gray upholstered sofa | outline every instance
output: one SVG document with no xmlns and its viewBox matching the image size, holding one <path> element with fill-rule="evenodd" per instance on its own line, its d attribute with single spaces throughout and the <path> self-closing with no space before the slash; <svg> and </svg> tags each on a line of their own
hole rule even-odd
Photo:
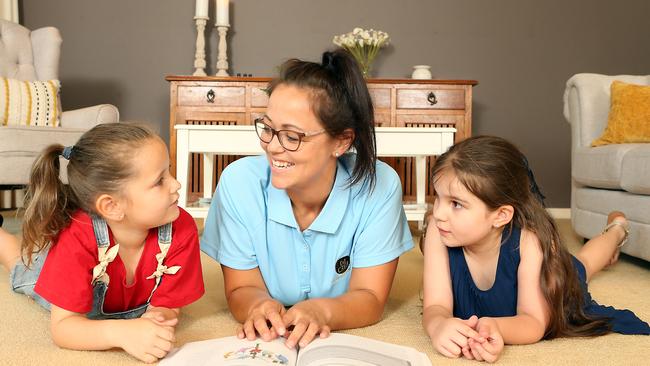
<svg viewBox="0 0 650 366">
<path fill-rule="evenodd" d="M 586 238 L 590 238 L 601 232 L 605 225 L 608 212 L 618 210 L 625 212 L 630 222 L 630 238 L 628 244 L 622 248 L 622 252 L 650 261 L 650 144 L 616 144 L 592 147 L 590 143 L 602 134 L 607 124 L 610 102 L 610 83 L 615 80 L 641 85 L 650 85 L 650 75 L 642 76 L 621 75 L 611 76 L 592 74 L 577 74 L 568 80 L 564 96 L 564 115 L 571 125 L 572 137 L 572 182 L 571 211 L 573 228 L 580 235 Z"/>
<path fill-rule="evenodd" d="M 119 118 L 118 108 L 109 104 L 103 104 L 71 111 L 64 111 L 61 115 L 60 127 L 55 127 L 3 126 L 0 122 L 0 186 L 13 185 L 23 185 L 27 183 L 30 168 L 35 157 L 45 146 L 54 143 L 69 145 L 77 141 L 83 132 L 100 123 L 117 122 Z M 22 80 L 45 80 L 58 79 L 59 64 L 62 39 L 59 31 L 51 26 L 32 31 L 16 23 L 0 20 L 0 76 Z M 61 97 L 65 105 L 65 92 Z"/>
</svg>

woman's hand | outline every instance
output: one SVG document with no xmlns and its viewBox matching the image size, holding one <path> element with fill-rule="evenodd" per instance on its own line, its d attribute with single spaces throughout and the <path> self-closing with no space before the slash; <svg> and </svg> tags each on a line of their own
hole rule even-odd
<svg viewBox="0 0 650 366">
<path fill-rule="evenodd" d="M 239 339 L 247 338 L 249 340 L 255 340 L 258 333 L 266 342 L 285 334 L 286 330 L 282 317 L 286 311 L 283 305 L 276 300 L 269 298 L 261 301 L 250 309 L 248 316 L 244 323 L 238 327 L 236 334 Z"/>
<path fill-rule="evenodd" d="M 307 300 L 296 304 L 287 311 L 283 318 L 284 324 L 288 327 L 294 326 L 285 343 L 287 347 L 292 348 L 299 344 L 300 347 L 305 347 L 319 334 L 321 338 L 325 338 L 329 336 L 330 332 L 330 328 L 328 325 L 328 317 L 323 308 L 319 306 L 317 300 Z"/>
<path fill-rule="evenodd" d="M 452 358 L 456 358 L 462 355 L 471 359 L 468 355 L 470 351 L 468 344 L 468 339 L 475 339 L 481 341 L 486 340 L 474 329 L 478 321 L 477 316 L 473 316 L 466 320 L 458 318 L 447 318 L 439 322 L 431 334 L 432 343 L 435 349 L 444 356 Z"/>
<path fill-rule="evenodd" d="M 497 361 L 504 348 L 504 342 L 497 323 L 493 318 L 484 317 L 479 319 L 476 328 L 480 336 L 485 341 L 480 341 L 480 339 L 469 338 L 468 343 L 473 358 L 479 361 L 486 361 L 490 363 Z"/>
</svg>

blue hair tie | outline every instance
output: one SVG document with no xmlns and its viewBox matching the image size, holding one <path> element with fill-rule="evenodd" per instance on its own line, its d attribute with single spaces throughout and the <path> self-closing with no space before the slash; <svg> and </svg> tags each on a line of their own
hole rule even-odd
<svg viewBox="0 0 650 366">
<path fill-rule="evenodd" d="M 74 147 L 74 145 L 72 146 L 65 146 L 61 154 L 66 160 L 70 160 L 71 159 Z"/>
</svg>

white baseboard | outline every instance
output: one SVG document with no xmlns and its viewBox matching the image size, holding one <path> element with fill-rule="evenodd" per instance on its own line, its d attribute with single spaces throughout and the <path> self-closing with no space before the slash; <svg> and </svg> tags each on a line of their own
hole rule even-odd
<svg viewBox="0 0 650 366">
<path fill-rule="evenodd" d="M 569 208 L 547 208 L 547 210 L 551 216 L 555 219 L 571 219 L 571 209 Z"/>
</svg>

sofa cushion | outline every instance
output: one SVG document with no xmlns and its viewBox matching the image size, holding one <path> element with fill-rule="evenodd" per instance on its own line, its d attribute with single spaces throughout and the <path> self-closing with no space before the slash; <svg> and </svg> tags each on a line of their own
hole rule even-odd
<svg viewBox="0 0 650 366">
<path fill-rule="evenodd" d="M 592 146 L 600 146 L 608 144 L 627 143 L 637 143 L 650 142 L 650 86 L 637 85 L 624 83 L 620 81 L 614 81 L 611 85 L 611 105 L 608 117 L 607 126 L 602 136 L 592 142 Z"/>
<path fill-rule="evenodd" d="M 58 80 L 36 81 L 29 81 L 0 77 L 0 125 L 9 126 L 41 126 L 58 127 L 61 113 L 60 93 L 60 83 Z"/>
<path fill-rule="evenodd" d="M 650 195 L 650 144 L 643 144 L 630 150 L 624 155 L 622 164 L 620 185 L 622 189 L 628 192 L 637 194 Z"/>
<path fill-rule="evenodd" d="M 650 225 L 650 217 L 648 214 L 648 207 L 650 207 L 650 195 L 639 195 L 619 190 L 598 189 L 586 187 L 577 187 L 573 193 L 573 197 L 575 206 L 571 208 L 602 214 L 604 219 L 611 210 L 618 210 L 624 212 L 629 220 L 639 223 Z M 606 219 L 598 224 L 599 232 L 605 227 Z"/>
<path fill-rule="evenodd" d="M 617 189 L 622 189 L 621 184 L 621 179 L 622 161 L 627 152 L 643 144 L 615 144 L 596 147 L 579 147 L 574 152 L 572 168 L 572 177 L 579 183 L 583 185 L 600 188 Z"/>
</svg>

